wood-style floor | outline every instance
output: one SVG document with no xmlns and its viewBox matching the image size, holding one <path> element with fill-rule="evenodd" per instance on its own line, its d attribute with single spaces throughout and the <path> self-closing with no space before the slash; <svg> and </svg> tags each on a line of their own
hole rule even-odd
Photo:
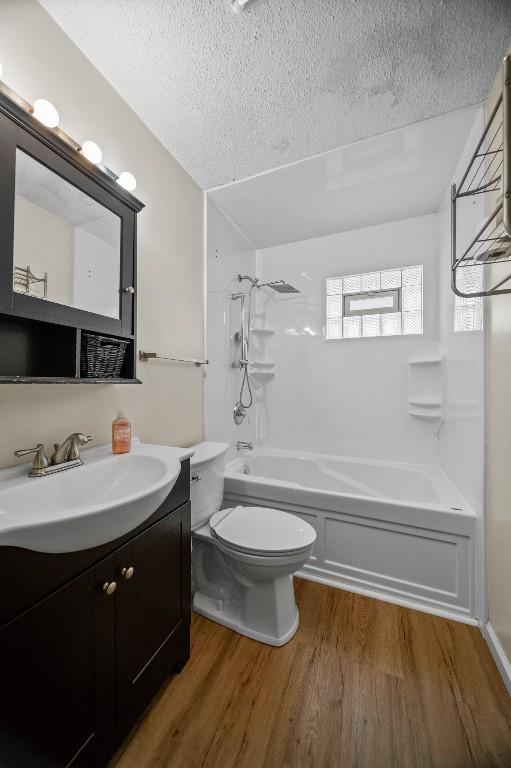
<svg viewBox="0 0 511 768">
<path fill-rule="evenodd" d="M 138 727 L 116 764 L 116 768 L 399 768 L 511 768 L 511 702 L 478 629 L 304 580 L 296 580 L 295 585 L 300 614 L 300 628 L 292 641 L 282 648 L 272 648 L 248 639 L 203 618 L 194 615 L 191 659 L 181 674 L 171 680 Z"/>
</svg>

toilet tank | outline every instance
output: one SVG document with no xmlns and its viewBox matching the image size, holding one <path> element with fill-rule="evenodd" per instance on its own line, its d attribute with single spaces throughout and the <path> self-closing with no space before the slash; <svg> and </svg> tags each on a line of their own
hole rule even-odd
<svg viewBox="0 0 511 768">
<path fill-rule="evenodd" d="M 190 487 L 191 509 L 191 523 L 192 531 L 209 520 L 212 515 L 221 508 L 224 484 L 224 471 L 226 460 L 226 453 L 230 444 L 215 442 L 203 442 L 193 447 L 194 454 L 190 461 L 190 468 L 191 482 Z"/>
</svg>

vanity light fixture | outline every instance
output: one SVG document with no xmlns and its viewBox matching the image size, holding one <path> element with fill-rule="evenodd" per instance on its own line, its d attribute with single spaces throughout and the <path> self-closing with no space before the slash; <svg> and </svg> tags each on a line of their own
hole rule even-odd
<svg viewBox="0 0 511 768">
<path fill-rule="evenodd" d="M 56 128 L 59 123 L 59 113 L 53 104 L 48 100 L 40 98 L 35 101 L 31 110 L 31 111 L 35 118 L 48 128 Z"/>
<path fill-rule="evenodd" d="M 80 153 L 112 181 L 116 182 L 128 192 L 133 192 L 136 187 L 136 180 L 133 174 L 124 170 L 119 176 L 102 162 L 102 150 L 95 142 L 88 140 L 81 145 L 70 136 L 58 127 L 60 118 L 58 111 L 54 105 L 46 99 L 40 98 L 31 104 L 14 91 L 1 79 L 3 68 L 0 59 L 0 92 L 9 99 L 34 117 L 41 123 L 54 132 L 59 138 L 70 146 L 75 151 Z M 242 5 L 250 0 L 239 0 Z"/>
<path fill-rule="evenodd" d="M 102 160 L 102 151 L 98 145 L 94 141 L 86 140 L 82 145 L 81 149 L 81 153 L 92 163 L 98 165 Z"/>
<path fill-rule="evenodd" d="M 124 170 L 117 179 L 117 183 L 125 189 L 130 192 L 134 191 L 136 187 L 136 180 L 133 174 Z"/>
</svg>

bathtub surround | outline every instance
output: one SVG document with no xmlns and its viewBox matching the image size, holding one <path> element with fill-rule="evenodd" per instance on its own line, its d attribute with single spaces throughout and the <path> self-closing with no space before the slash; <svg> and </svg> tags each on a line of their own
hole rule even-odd
<svg viewBox="0 0 511 768">
<path fill-rule="evenodd" d="M 421 526 L 409 518 L 401 530 L 419 558 L 442 557 L 441 552 L 427 554 L 426 547 L 438 545 L 442 553 L 461 553 L 459 560 L 447 558 L 440 583 L 436 573 L 425 574 L 420 586 L 407 587 L 405 581 L 414 581 L 412 573 L 393 574 L 371 561 L 347 562 L 340 551 L 333 556 L 320 542 L 328 542 L 328 510 L 298 501 L 292 507 L 318 524 L 319 563 L 310 563 L 309 575 L 377 594 L 384 599 L 412 600 L 427 610 L 427 605 L 467 620 L 484 620 L 483 447 L 484 443 L 483 380 L 484 344 L 482 331 L 455 331 L 456 302 L 450 288 L 449 198 L 450 178 L 445 174 L 443 192 L 438 195 L 435 212 L 295 242 L 255 250 L 255 274 L 264 282 L 282 277 L 302 292 L 296 296 L 277 296 L 264 289 L 256 293 L 253 326 L 260 330 L 252 337 L 252 372 L 256 390 L 255 425 L 252 411 L 250 441 L 271 455 L 284 451 L 429 466 L 454 486 L 457 500 L 442 506 L 462 508 L 461 516 L 451 509 L 441 520 L 438 540 L 433 544 L 436 521 L 423 509 Z M 423 265 L 423 335 L 380 338 L 325 340 L 325 278 L 417 265 Z M 244 438 L 229 418 L 239 382 L 238 372 L 230 367 L 236 355 L 232 309 L 228 302 L 214 311 L 212 286 L 228 295 L 234 275 L 248 269 L 243 261 L 221 265 L 217 249 L 222 237 L 208 228 L 208 318 L 214 319 L 215 349 L 224 348 L 223 378 L 211 367 L 206 383 L 206 401 L 223 396 L 225 420 L 212 408 L 206 409 L 206 438 L 234 442 Z M 391 547 L 397 546 L 395 560 L 400 563 L 398 527 L 388 516 L 375 534 L 365 520 L 348 520 L 358 535 L 385 537 Z M 455 179 L 476 139 L 482 120 L 481 109 L 471 112 L 471 128 L 464 132 L 458 155 L 451 165 Z M 272 503 L 269 496 L 232 487 L 229 479 L 226 503 Z M 465 233 L 468 238 L 484 215 L 479 201 L 467 203 Z M 224 222 L 241 237 L 237 224 L 222 212 Z M 300 193 L 288 189 L 290 209 L 294 198 L 301 205 Z M 289 510 L 280 494 L 272 504 Z M 424 538 L 417 534 L 421 527 L 430 530 Z M 254 248 L 247 263 L 254 264 Z M 229 458 L 237 457 L 233 447 Z"/>
<path fill-rule="evenodd" d="M 275 376 L 258 395 L 257 443 L 266 447 L 345 456 L 432 464 L 437 461 L 437 439 L 433 427 L 408 415 L 408 360 L 421 351 L 428 352 L 435 344 L 437 324 L 438 239 L 438 219 L 436 215 L 428 215 L 269 248 L 257 251 L 257 273 L 265 282 L 282 276 L 302 291 L 296 298 L 280 298 L 262 291 L 257 294 L 257 316 L 276 332 L 269 342 L 268 357 L 275 361 Z M 413 265 L 424 265 L 424 334 L 416 337 L 377 338 L 325 340 L 325 278 Z"/>
<path fill-rule="evenodd" d="M 482 311 L 483 327 L 472 331 L 455 331 L 456 307 L 465 303 L 456 298 L 451 289 L 450 197 L 451 191 L 449 185 L 439 212 L 439 338 L 445 361 L 444 419 L 439 436 L 439 462 L 442 469 L 473 509 L 476 519 L 476 614 L 483 623 L 486 615 L 485 548 L 485 428 L 485 312 L 488 306 L 482 299 L 474 305 Z M 460 202 L 457 220 L 457 232 L 459 248 L 468 245 L 485 216 L 483 195 Z M 452 182 L 459 183 L 484 127 L 484 109 L 480 107 L 454 173 Z"/>
<path fill-rule="evenodd" d="M 138 221 L 138 336 L 140 348 L 154 349 L 181 357 L 202 357 L 203 326 L 202 265 L 202 195 L 199 188 L 120 97 L 35 0 L 6 0 L 0 4 L 0 53 L 4 80 L 15 90 L 31 101 L 43 94 L 59 108 L 61 127 L 78 140 L 94 137 L 113 168 L 130 167 L 138 180 L 137 194 L 146 206 Z M 0 447 L 0 466 L 12 465 L 14 448 L 43 441 L 51 444 L 78 427 L 95 435 L 96 444 L 110 441 L 110 425 L 118 408 L 123 407 L 132 417 L 134 433 L 147 441 L 163 444 L 192 444 L 202 437 L 202 373 L 200 368 L 162 363 L 139 365 L 137 373 L 145 384 L 138 387 L 121 386 L 3 385 L 0 392 L 0 420 L 5 439 Z"/>
<path fill-rule="evenodd" d="M 471 331 L 455 331 L 456 298 L 451 288 L 450 197 L 450 185 L 445 194 L 439 213 L 439 249 L 440 257 L 438 287 L 439 305 L 439 335 L 441 347 L 446 357 L 446 419 L 441 431 L 439 445 L 440 464 L 469 503 L 482 515 L 484 492 L 483 482 L 484 468 L 484 374 L 485 357 L 483 329 Z M 484 196 L 475 197 L 461 205 L 458 217 L 458 235 L 460 251 L 471 240 L 484 217 Z M 453 176 L 452 182 L 459 182 L 484 127 L 484 111 L 481 107 L 475 118 L 473 126 Z"/>
</svg>

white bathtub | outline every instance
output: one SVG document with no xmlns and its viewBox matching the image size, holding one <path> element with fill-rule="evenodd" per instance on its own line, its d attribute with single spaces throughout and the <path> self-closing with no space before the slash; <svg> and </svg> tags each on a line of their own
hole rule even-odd
<svg viewBox="0 0 511 768">
<path fill-rule="evenodd" d="M 224 506 L 243 505 L 274 506 L 298 515 L 313 525 L 318 533 L 314 554 L 299 575 L 355 591 L 458 619 L 474 623 L 475 559 L 474 555 L 475 515 L 438 467 L 361 460 L 275 450 L 257 449 L 241 456 L 228 464 L 225 475 Z"/>
</svg>

